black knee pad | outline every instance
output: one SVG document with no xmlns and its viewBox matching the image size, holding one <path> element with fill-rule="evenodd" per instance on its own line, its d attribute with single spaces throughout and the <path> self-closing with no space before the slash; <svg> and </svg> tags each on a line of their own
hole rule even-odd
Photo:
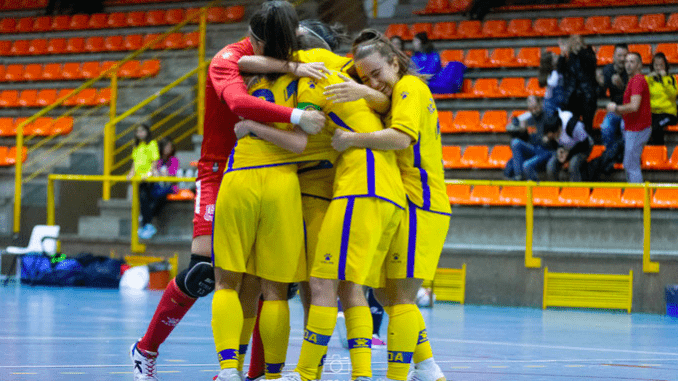
<svg viewBox="0 0 678 381">
<path fill-rule="evenodd" d="M 287 296 L 288 300 L 292 299 L 297 293 L 299 289 L 299 283 L 290 283 L 288 289 L 288 294 Z"/>
<path fill-rule="evenodd" d="M 190 263 L 188 268 L 179 273 L 176 278 L 176 283 L 179 289 L 187 295 L 194 298 L 204 297 L 210 294 L 215 289 L 215 283 L 214 270 L 210 259 L 203 256 L 192 254 Z"/>
</svg>

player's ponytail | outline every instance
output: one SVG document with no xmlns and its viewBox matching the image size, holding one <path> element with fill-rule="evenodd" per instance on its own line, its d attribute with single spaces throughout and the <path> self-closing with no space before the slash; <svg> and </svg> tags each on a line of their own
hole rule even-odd
<svg viewBox="0 0 678 381">
<path fill-rule="evenodd" d="M 306 49 L 321 48 L 333 51 L 335 51 L 340 47 L 342 43 L 346 43 L 350 41 L 344 26 L 338 23 L 330 26 L 318 20 L 307 19 L 300 22 L 300 28 L 301 32 L 298 36 L 300 45 L 302 49 Z"/>
<path fill-rule="evenodd" d="M 298 44 L 296 36 L 296 32 L 299 22 L 296 12 L 293 6 L 286 1 L 271 1 L 263 4 L 259 10 L 251 17 L 249 25 L 251 32 L 255 39 L 259 40 L 264 43 L 264 55 L 270 57 L 286 61 L 290 61 L 294 51 L 298 49 Z"/>
<path fill-rule="evenodd" d="M 381 33 L 373 29 L 364 29 L 353 42 L 352 51 L 353 59 L 356 61 L 363 59 L 375 53 L 379 54 L 389 62 L 395 60 L 398 64 L 399 69 L 398 74 L 401 77 L 407 74 L 417 76 L 421 78 L 426 78 L 418 74 L 412 63 L 410 58 L 404 53 L 394 46 L 392 42 Z"/>
</svg>

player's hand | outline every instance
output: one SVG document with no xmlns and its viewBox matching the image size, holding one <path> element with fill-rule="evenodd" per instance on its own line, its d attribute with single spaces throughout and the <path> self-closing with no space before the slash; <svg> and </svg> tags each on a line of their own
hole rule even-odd
<svg viewBox="0 0 678 381">
<path fill-rule="evenodd" d="M 326 116 L 321 112 L 316 110 L 308 110 L 303 112 L 300 121 L 299 125 L 303 131 L 309 134 L 313 135 L 319 133 L 325 125 Z"/>
<path fill-rule="evenodd" d="M 327 98 L 327 100 L 337 103 L 342 103 L 355 101 L 359 99 L 365 98 L 368 87 L 357 83 L 350 78 L 338 72 L 338 76 L 345 82 L 330 85 L 325 88 L 324 94 Z"/>
<path fill-rule="evenodd" d="M 250 131 L 248 127 L 249 125 L 248 121 L 244 120 L 241 121 L 235 124 L 234 129 L 235 135 L 238 140 L 246 136 L 250 133 Z"/>
<path fill-rule="evenodd" d="M 354 133 L 342 130 L 343 129 L 336 129 L 331 143 L 334 149 L 339 152 L 342 152 L 351 147 L 352 147 L 352 140 Z"/>
<path fill-rule="evenodd" d="M 609 102 L 606 107 L 607 111 L 610 113 L 615 113 L 616 111 L 616 107 L 617 107 L 616 103 L 613 102 Z"/>
<path fill-rule="evenodd" d="M 309 77 L 318 80 L 326 78 L 330 71 L 328 70 L 323 62 L 313 62 L 311 63 L 290 64 L 294 66 L 292 72 L 296 77 Z"/>
</svg>

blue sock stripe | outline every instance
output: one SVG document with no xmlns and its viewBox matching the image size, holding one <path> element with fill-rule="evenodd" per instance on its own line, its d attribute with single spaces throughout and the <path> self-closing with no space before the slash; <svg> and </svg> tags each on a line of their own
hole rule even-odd
<svg viewBox="0 0 678 381">
<path fill-rule="evenodd" d="M 320 361 L 319 367 L 325 366 L 324 365 L 327 355 L 325 355 L 327 354 L 323 355 Z"/>
<path fill-rule="evenodd" d="M 306 329 L 304 332 L 304 340 L 311 343 L 316 345 L 327 346 L 330 340 L 331 336 L 319 334 Z"/>
<path fill-rule="evenodd" d="M 390 351 L 388 351 L 388 362 L 391 363 L 400 363 L 407 364 L 411 363 L 413 355 L 413 352 Z"/>
<path fill-rule="evenodd" d="M 352 338 L 354 339 L 349 339 L 348 342 L 349 349 L 364 348 L 371 348 L 372 342 L 373 341 L 369 338 Z"/>
<path fill-rule="evenodd" d="M 236 349 L 226 349 L 219 352 L 218 353 L 218 359 L 221 363 L 221 361 L 230 360 L 238 360 L 238 350 Z"/>
<path fill-rule="evenodd" d="M 428 338 L 426 329 L 420 330 L 417 344 L 418 345 L 428 341 Z"/>
<path fill-rule="evenodd" d="M 277 374 L 281 373 L 285 363 L 278 363 L 276 364 L 266 363 L 266 373 L 269 374 Z"/>
<path fill-rule="evenodd" d="M 247 351 L 248 347 L 248 344 L 243 344 L 239 346 L 239 354 L 241 355 L 245 355 Z"/>
</svg>

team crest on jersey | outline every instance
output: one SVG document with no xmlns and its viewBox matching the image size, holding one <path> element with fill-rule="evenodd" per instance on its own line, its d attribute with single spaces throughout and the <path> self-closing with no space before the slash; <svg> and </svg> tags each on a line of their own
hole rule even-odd
<svg viewBox="0 0 678 381">
<path fill-rule="evenodd" d="M 215 206 L 215 204 L 211 204 L 206 206 L 204 217 L 204 220 L 210 222 L 214 220 Z"/>
<path fill-rule="evenodd" d="M 435 105 L 433 99 L 430 98 L 429 100 L 430 102 L 428 106 L 428 110 L 430 114 L 433 114 L 436 110 Z"/>
<path fill-rule="evenodd" d="M 400 261 L 400 257 L 399 253 L 393 253 L 392 256 L 392 262 L 397 262 L 399 263 Z"/>
<path fill-rule="evenodd" d="M 324 259 L 323 262 L 326 263 L 333 264 L 332 259 L 333 258 L 332 254 L 328 253 L 324 255 Z"/>
<path fill-rule="evenodd" d="M 401 96 L 402 99 L 406 99 L 408 97 L 409 93 L 405 91 L 403 91 L 400 96 Z"/>
<path fill-rule="evenodd" d="M 308 83 L 308 87 L 311 89 L 315 89 L 317 84 L 318 83 L 314 80 L 310 80 Z"/>
</svg>

